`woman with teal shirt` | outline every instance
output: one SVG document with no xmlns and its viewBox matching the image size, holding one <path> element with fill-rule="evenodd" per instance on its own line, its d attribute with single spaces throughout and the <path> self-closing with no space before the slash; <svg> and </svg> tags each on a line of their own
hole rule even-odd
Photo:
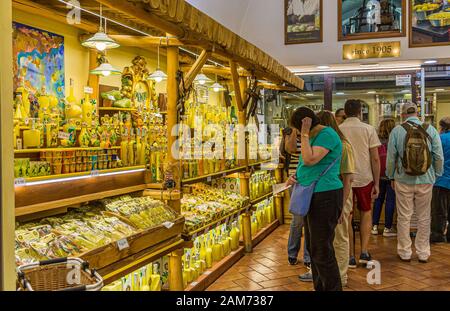
<svg viewBox="0 0 450 311">
<path fill-rule="evenodd" d="M 305 238 L 311 258 L 311 266 L 315 291 L 338 291 L 342 290 L 339 268 L 335 256 L 333 244 L 335 231 L 343 206 L 343 185 L 339 177 L 342 154 L 342 142 L 337 133 L 331 128 L 320 125 L 320 121 L 313 111 L 305 107 L 301 107 L 294 112 L 291 118 L 291 127 L 301 134 L 301 156 L 297 170 L 296 175 L 290 177 L 288 184 L 299 183 L 303 186 L 310 186 L 331 164 L 331 169 L 319 179 L 315 188 L 309 211 L 305 219 Z"/>
</svg>

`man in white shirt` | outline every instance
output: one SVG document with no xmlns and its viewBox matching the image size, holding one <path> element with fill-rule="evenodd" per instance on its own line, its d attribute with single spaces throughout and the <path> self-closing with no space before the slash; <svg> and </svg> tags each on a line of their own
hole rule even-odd
<svg viewBox="0 0 450 311">
<path fill-rule="evenodd" d="M 378 28 L 381 23 L 381 6 L 379 0 L 369 0 L 366 6 L 368 10 L 367 18 L 367 22 L 369 26 L 369 31 L 372 32 L 377 32 Z"/>
<path fill-rule="evenodd" d="M 356 170 L 355 170 L 352 189 L 357 201 L 357 207 L 360 211 L 361 217 L 360 227 L 361 251 L 359 263 L 364 264 L 372 260 L 368 248 L 372 225 L 372 202 L 379 196 L 380 161 L 378 152 L 378 148 L 381 144 L 376 131 L 374 127 L 361 121 L 362 113 L 362 105 L 360 100 L 348 100 L 345 104 L 345 111 L 347 118 L 340 126 L 341 130 L 354 149 Z M 353 255 L 354 246 L 351 240 L 351 254 L 349 267 L 356 268 L 356 260 Z"/>
<path fill-rule="evenodd" d="M 320 8 L 320 0 L 291 0 L 289 3 L 287 14 L 291 22 L 292 23 L 314 21 L 315 17 L 319 12 Z"/>
</svg>

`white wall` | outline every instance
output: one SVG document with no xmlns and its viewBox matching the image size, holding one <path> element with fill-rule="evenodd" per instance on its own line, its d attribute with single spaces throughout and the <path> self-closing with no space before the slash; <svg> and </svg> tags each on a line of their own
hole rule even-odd
<svg viewBox="0 0 450 311">
<path fill-rule="evenodd" d="M 445 46 L 425 48 L 408 48 L 408 37 L 358 41 L 338 42 L 337 37 L 337 13 L 338 9 L 337 0 L 323 0 L 324 6 L 324 43 L 284 46 L 284 0 L 186 0 L 207 14 L 231 29 L 275 58 L 286 66 L 293 66 L 323 64 L 330 64 L 349 63 L 342 60 L 342 46 L 346 43 L 389 41 L 400 40 L 402 45 L 402 57 L 395 60 L 405 60 L 437 58 L 450 58 L 450 46 Z M 242 23 L 239 23 L 239 18 L 243 18 Z M 250 8 L 246 10 L 247 1 Z"/>
</svg>

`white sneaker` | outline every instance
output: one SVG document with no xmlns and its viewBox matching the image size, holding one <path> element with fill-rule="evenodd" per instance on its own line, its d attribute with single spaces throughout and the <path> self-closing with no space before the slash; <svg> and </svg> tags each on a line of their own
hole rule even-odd
<svg viewBox="0 0 450 311">
<path fill-rule="evenodd" d="M 379 234 L 378 230 L 378 226 L 376 225 L 375 224 L 372 228 L 371 233 L 373 235 L 377 235 Z"/>
<path fill-rule="evenodd" d="M 397 235 L 396 231 L 392 228 L 384 228 L 383 236 L 386 237 L 393 237 L 397 236 Z"/>
</svg>

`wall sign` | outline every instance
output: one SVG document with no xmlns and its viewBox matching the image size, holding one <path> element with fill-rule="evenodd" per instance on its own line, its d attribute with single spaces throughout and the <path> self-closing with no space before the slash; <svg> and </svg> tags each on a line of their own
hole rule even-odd
<svg viewBox="0 0 450 311">
<path fill-rule="evenodd" d="M 396 75 L 396 86 L 411 86 L 411 82 L 412 76 L 410 75 Z"/>
<path fill-rule="evenodd" d="M 343 59 L 346 60 L 369 59 L 372 58 L 389 58 L 400 57 L 401 44 L 399 40 L 394 42 L 384 42 L 361 44 L 345 44 L 343 47 Z"/>
</svg>

